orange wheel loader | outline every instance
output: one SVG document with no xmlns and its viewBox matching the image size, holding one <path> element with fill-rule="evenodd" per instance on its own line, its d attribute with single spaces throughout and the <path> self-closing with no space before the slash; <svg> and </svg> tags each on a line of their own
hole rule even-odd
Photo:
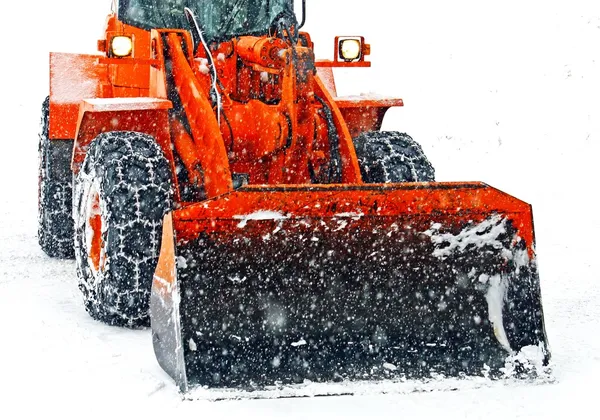
<svg viewBox="0 0 600 420">
<path fill-rule="evenodd" d="M 196 387 L 259 389 L 277 384 L 417 378 L 439 375 L 502 375 L 509 360 L 520 360 L 517 371 L 526 374 L 532 369 L 519 355 L 535 353 L 543 366 L 550 356 L 544 325 L 530 205 L 481 182 L 434 183 L 434 170 L 420 146 L 405 133 L 379 131 L 387 109 L 403 105 L 401 99 L 371 96 L 341 97 L 335 92 L 334 67 L 369 67 L 370 47 L 361 36 L 336 37 L 333 60 L 315 60 L 311 36 L 301 30 L 306 17 L 306 4 L 285 0 L 115 0 L 97 55 L 50 53 L 50 97 L 44 104 L 40 141 L 39 236 L 42 249 L 54 257 L 74 257 L 85 306 L 92 317 L 112 325 L 135 327 L 151 324 L 155 353 L 161 366 L 184 392 Z"/>
</svg>

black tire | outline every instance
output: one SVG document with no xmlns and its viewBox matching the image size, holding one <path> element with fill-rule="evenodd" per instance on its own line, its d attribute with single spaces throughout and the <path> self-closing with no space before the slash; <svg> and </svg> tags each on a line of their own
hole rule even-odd
<svg viewBox="0 0 600 420">
<path fill-rule="evenodd" d="M 73 237 L 72 198 L 72 179 L 70 167 L 70 161 L 73 144 L 72 140 L 50 140 L 48 136 L 49 122 L 49 98 L 47 97 L 43 103 L 38 152 L 39 156 L 38 201 L 38 239 L 40 247 L 49 257 L 68 259 L 74 258 Z"/>
<path fill-rule="evenodd" d="M 160 148 L 151 136 L 133 132 L 110 132 L 101 134 L 92 142 L 76 179 L 73 206 L 75 222 L 75 249 L 79 286 L 84 298 L 85 307 L 92 317 L 108 324 L 131 327 L 149 326 L 148 308 L 153 274 L 158 260 L 162 235 L 163 216 L 171 207 L 171 180 L 170 167 Z"/>
<path fill-rule="evenodd" d="M 433 182 L 435 178 L 435 171 L 419 144 L 406 134 L 397 132 L 368 132 L 360 135 L 353 140 L 358 158 L 363 181 L 369 183 L 429 182 Z"/>
</svg>

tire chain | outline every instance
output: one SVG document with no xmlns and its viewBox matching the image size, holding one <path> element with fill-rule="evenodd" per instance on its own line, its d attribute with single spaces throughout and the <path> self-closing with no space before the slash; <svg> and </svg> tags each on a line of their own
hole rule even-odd
<svg viewBox="0 0 600 420">
<path fill-rule="evenodd" d="M 153 272 L 157 262 L 162 234 L 162 217 L 170 208 L 172 192 L 169 166 L 160 148 L 150 136 L 132 132 L 114 132 L 99 135 L 90 148 L 80 173 L 75 192 L 77 201 L 74 207 L 77 234 L 76 253 L 79 279 L 87 310 L 94 317 L 110 324 L 134 327 L 148 324 L 148 306 Z M 105 246 L 106 257 L 104 269 L 95 276 L 91 269 L 85 247 L 86 225 L 84 209 L 87 189 L 94 183 L 98 186 L 104 231 L 102 235 Z"/>
<path fill-rule="evenodd" d="M 51 179 L 48 166 L 48 157 L 51 153 L 52 144 L 48 137 L 49 113 L 49 96 L 43 101 L 42 109 L 41 126 L 39 136 L 39 168 L 38 213 L 38 241 L 43 251 L 51 257 L 70 259 L 74 258 L 73 239 L 73 222 L 71 213 L 72 199 L 72 185 L 71 180 L 63 180 Z"/>
<path fill-rule="evenodd" d="M 378 182 L 388 183 L 395 182 L 430 182 L 435 180 L 435 170 L 425 155 L 420 145 L 405 133 L 391 132 L 368 132 L 360 135 L 354 140 L 363 177 L 369 182 L 373 183 Z"/>
</svg>

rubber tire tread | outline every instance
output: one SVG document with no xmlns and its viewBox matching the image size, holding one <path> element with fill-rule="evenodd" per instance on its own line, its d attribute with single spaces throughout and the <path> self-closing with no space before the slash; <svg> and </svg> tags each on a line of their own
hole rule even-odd
<svg viewBox="0 0 600 420">
<path fill-rule="evenodd" d="M 38 241 L 41 248 L 47 255 L 54 258 L 69 259 L 74 259 L 74 245 L 73 241 L 74 231 L 72 213 L 72 179 L 54 179 L 49 167 L 53 149 L 56 145 L 49 139 L 49 97 L 46 97 L 42 105 L 41 116 L 41 127 L 39 135 L 38 155 L 39 159 L 38 186 Z"/>
<path fill-rule="evenodd" d="M 75 246 L 78 278 L 86 309 L 92 317 L 108 324 L 135 328 L 149 325 L 149 301 L 153 274 L 157 263 L 161 245 L 163 216 L 171 207 L 172 195 L 170 166 L 162 151 L 151 136 L 134 132 L 109 132 L 100 134 L 91 144 L 76 181 L 74 209 L 76 231 Z M 86 244 L 86 186 L 95 183 L 100 199 L 101 216 L 103 223 L 103 248 L 105 255 L 105 266 L 94 275 L 88 259 Z"/>
<path fill-rule="evenodd" d="M 363 181 L 367 183 L 390 183 L 413 182 L 435 182 L 435 171 L 419 144 L 406 133 L 381 131 L 383 132 L 370 132 L 364 133 L 355 138 L 354 142 Z"/>
</svg>

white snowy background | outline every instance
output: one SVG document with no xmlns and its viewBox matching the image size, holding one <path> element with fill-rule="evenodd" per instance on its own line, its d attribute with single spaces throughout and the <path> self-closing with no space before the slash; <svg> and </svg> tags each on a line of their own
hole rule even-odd
<svg viewBox="0 0 600 420">
<path fill-rule="evenodd" d="M 108 327 L 91 320 L 84 311 L 76 284 L 74 262 L 48 259 L 36 245 L 37 141 L 40 104 L 48 92 L 48 51 L 94 52 L 111 0 L 12 0 L 1 4 L 3 34 L 0 53 L 0 419 L 43 417 L 84 418 L 217 418 L 410 418 L 429 419 L 600 418 L 597 408 L 600 376 L 600 227 L 598 207 L 600 144 L 600 2 L 596 0 L 415 1 L 353 0 L 308 1 L 308 24 L 319 58 L 330 58 L 334 35 L 365 35 L 372 46 L 373 69 L 337 71 L 340 94 L 373 92 L 404 97 L 406 107 L 389 112 L 383 128 L 409 132 L 423 146 L 437 170 L 438 180 L 481 180 L 533 204 L 547 332 L 553 353 L 554 383 L 539 385 L 524 383 L 474 385 L 470 382 L 456 390 L 387 395 L 227 402 L 182 401 L 171 379 L 159 369 L 153 354 L 149 330 L 135 331 Z"/>
</svg>

